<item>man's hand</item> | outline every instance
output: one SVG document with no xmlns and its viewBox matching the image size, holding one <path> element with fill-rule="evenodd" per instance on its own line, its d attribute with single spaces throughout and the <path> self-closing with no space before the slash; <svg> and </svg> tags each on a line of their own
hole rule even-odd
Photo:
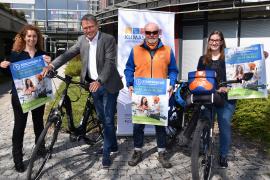
<svg viewBox="0 0 270 180">
<path fill-rule="evenodd" d="M 42 73 L 41 73 L 43 77 L 45 77 L 49 71 L 53 70 L 54 68 L 50 63 L 48 66 L 44 67 Z"/>
<path fill-rule="evenodd" d="M 10 64 L 10 62 L 5 60 L 1 62 L 0 65 L 1 68 L 7 68 Z"/>
<path fill-rule="evenodd" d="M 132 96 L 132 92 L 133 94 L 134 90 L 133 86 L 129 86 L 128 88 L 131 98 Z"/>
<path fill-rule="evenodd" d="M 227 93 L 229 89 L 226 87 L 220 87 L 217 91 L 217 92 L 222 93 Z"/>
<path fill-rule="evenodd" d="M 93 81 L 95 82 L 90 83 L 89 87 L 89 91 L 92 92 L 96 92 L 101 85 L 98 81 Z"/>
<path fill-rule="evenodd" d="M 171 86 L 169 86 L 168 90 L 169 94 L 169 96 L 170 98 L 173 93 L 173 87 Z"/>
</svg>

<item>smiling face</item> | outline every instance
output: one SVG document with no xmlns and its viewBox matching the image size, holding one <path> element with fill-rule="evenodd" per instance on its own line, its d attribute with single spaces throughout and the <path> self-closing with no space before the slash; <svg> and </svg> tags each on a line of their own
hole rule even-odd
<svg viewBox="0 0 270 180">
<path fill-rule="evenodd" d="M 26 34 L 24 38 L 25 43 L 26 47 L 35 48 L 36 44 L 37 44 L 38 38 L 36 31 L 32 30 L 27 30 Z"/>
<path fill-rule="evenodd" d="M 157 25 L 154 23 L 150 23 L 146 25 L 144 29 L 145 31 L 145 39 L 148 43 L 153 44 L 157 42 L 159 37 L 159 29 L 158 25 Z"/>
<path fill-rule="evenodd" d="M 210 37 L 208 41 L 210 50 L 213 51 L 220 51 L 221 47 L 223 43 L 223 41 L 219 35 L 218 34 L 214 34 L 211 36 Z"/>
<path fill-rule="evenodd" d="M 81 22 L 83 33 L 84 31 L 85 36 L 91 40 L 95 37 L 98 31 L 98 25 L 95 21 L 91 20 L 82 20 L 82 24 Z"/>
</svg>

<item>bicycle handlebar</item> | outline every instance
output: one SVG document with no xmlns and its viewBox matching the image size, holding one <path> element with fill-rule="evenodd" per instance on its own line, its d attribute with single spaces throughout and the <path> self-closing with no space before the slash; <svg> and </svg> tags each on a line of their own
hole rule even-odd
<svg viewBox="0 0 270 180">
<path fill-rule="evenodd" d="M 76 81 L 73 81 L 71 76 L 67 75 L 64 76 L 66 77 L 63 77 L 57 74 L 59 73 L 56 71 L 51 70 L 50 72 L 49 70 L 46 76 L 49 78 L 57 78 L 61 80 L 65 83 L 69 85 L 70 84 L 80 85 L 83 88 L 88 90 L 89 86 L 89 83 L 84 83 Z"/>
</svg>

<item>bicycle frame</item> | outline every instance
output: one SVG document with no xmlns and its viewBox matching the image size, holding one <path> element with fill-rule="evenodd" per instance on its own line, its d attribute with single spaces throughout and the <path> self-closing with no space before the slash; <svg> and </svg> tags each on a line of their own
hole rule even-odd
<svg viewBox="0 0 270 180">
<path fill-rule="evenodd" d="M 75 84 L 79 85 L 84 88 L 88 87 L 88 84 L 72 81 L 72 77 L 67 75 L 64 78 L 56 74 L 53 76 L 65 82 L 65 87 L 61 95 L 61 98 L 57 106 L 57 108 L 52 109 L 52 115 L 51 112 L 48 119 L 56 119 L 51 117 L 50 116 L 54 116 L 56 115 L 59 117 L 58 120 L 61 126 L 62 122 L 62 118 L 66 112 L 68 126 L 68 130 L 73 134 L 76 136 L 84 136 L 86 132 L 87 123 L 91 113 L 92 107 L 91 100 L 90 102 L 91 95 L 90 91 L 84 108 L 84 110 L 80 124 L 78 127 L 75 127 L 74 122 L 71 100 L 69 96 L 68 95 L 68 91 L 70 84 Z M 65 108 L 65 113 L 64 111 Z"/>
</svg>

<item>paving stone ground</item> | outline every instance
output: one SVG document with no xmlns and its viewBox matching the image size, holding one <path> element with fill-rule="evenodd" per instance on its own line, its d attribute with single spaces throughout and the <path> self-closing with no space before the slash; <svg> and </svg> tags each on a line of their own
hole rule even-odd
<svg viewBox="0 0 270 180">
<path fill-rule="evenodd" d="M 174 146 L 169 150 L 170 160 L 173 165 L 172 169 L 163 169 L 157 160 L 156 142 L 154 137 L 146 137 L 143 157 L 143 161 L 135 167 L 130 167 L 127 163 L 132 154 L 133 141 L 131 137 L 118 137 L 119 149 L 119 153 L 113 156 L 113 165 L 108 169 L 102 169 L 101 162 L 101 157 L 94 154 L 97 149 L 101 147 L 101 143 L 91 147 L 81 142 L 70 142 L 68 134 L 62 132 L 59 134 L 54 153 L 52 159 L 49 160 L 44 169 L 41 179 L 57 180 L 90 179 L 97 180 L 106 179 L 137 180 L 152 180 L 163 179 L 188 180 L 192 179 L 191 174 L 190 150 L 188 147 L 184 148 Z M 217 157 L 215 155 L 214 166 L 211 179 L 216 180 L 222 179 L 229 180 L 266 180 L 270 179 L 270 158 L 266 154 L 257 144 L 253 143 L 248 140 L 243 138 L 237 134 L 234 133 L 232 149 L 229 158 L 229 168 L 221 170 L 217 164 Z M 10 101 L 10 95 L 7 88 L 8 84 L 0 84 L 0 179 L 25 179 L 27 173 L 18 173 L 15 171 L 11 153 L 11 141 L 13 126 L 13 113 Z M 27 166 L 34 144 L 34 136 L 33 127 L 31 119 L 31 114 L 29 116 L 24 138 L 24 162 Z"/>
</svg>

